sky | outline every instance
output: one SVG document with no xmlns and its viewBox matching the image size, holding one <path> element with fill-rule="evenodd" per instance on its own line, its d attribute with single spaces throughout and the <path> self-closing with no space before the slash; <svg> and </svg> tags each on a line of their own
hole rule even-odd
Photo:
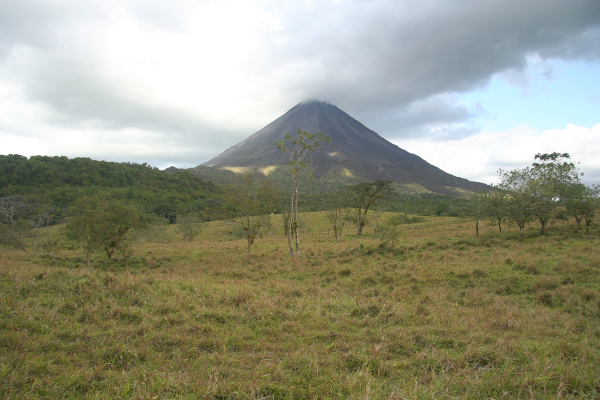
<svg viewBox="0 0 600 400">
<path fill-rule="evenodd" d="M 537 153 L 568 152 L 583 172 L 587 184 L 600 184 L 600 0 L 481 0 L 363 1 L 139 0 L 0 0 L 0 154 L 43 155 L 93 158 L 98 160 L 146 163 L 159 168 L 197 166 L 249 136 L 303 101 L 316 100 L 332 103 L 391 142 L 454 175 L 488 184 L 498 182 L 497 171 L 529 166 Z"/>
</svg>

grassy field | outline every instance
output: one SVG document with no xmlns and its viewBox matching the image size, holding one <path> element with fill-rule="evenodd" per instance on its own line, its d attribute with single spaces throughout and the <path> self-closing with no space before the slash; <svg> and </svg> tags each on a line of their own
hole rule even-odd
<svg viewBox="0 0 600 400">
<path fill-rule="evenodd" d="M 169 225 L 145 233 L 145 240 L 137 244 L 127 265 L 106 261 L 97 253 L 91 269 L 85 266 L 83 251 L 65 246 L 50 252 L 0 249 L 0 399 L 492 399 L 600 399 L 600 256 L 597 226 L 588 238 L 571 224 L 559 225 L 542 237 L 529 230 L 527 240 L 518 243 L 516 229 L 499 235 L 489 226 L 476 238 L 473 222 L 454 218 L 428 218 L 422 223 L 401 226 L 401 239 L 394 249 L 382 249 L 376 236 L 346 236 L 337 244 L 321 213 L 307 215 L 302 257 L 289 257 L 285 237 L 273 234 L 256 241 L 249 262 L 245 257 L 245 240 L 234 240 L 231 225 L 211 222 L 193 242 L 182 242 Z"/>
</svg>

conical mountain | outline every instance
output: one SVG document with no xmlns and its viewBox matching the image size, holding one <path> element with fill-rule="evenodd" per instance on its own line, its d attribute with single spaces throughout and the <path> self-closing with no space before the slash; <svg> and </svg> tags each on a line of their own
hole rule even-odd
<svg viewBox="0 0 600 400">
<path fill-rule="evenodd" d="M 274 143 L 283 139 L 287 133 L 295 134 L 299 129 L 312 133 L 320 132 L 331 137 L 333 142 L 324 144 L 321 148 L 311 154 L 307 160 L 316 179 L 326 180 L 330 182 L 347 183 L 376 180 L 392 180 L 405 190 L 428 191 L 459 196 L 486 189 L 486 185 L 453 176 L 430 164 L 418 156 L 402 149 L 386 140 L 335 106 L 325 102 L 311 101 L 298 104 L 283 115 L 251 136 L 201 165 L 238 171 L 251 170 L 267 173 L 289 164 L 289 156 L 277 149 Z"/>
</svg>

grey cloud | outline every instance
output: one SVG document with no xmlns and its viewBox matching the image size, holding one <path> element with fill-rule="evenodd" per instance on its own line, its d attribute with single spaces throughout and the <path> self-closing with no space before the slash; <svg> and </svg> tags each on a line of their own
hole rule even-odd
<svg viewBox="0 0 600 400">
<path fill-rule="evenodd" d="M 508 70 L 515 70 L 515 76 L 527 66 L 527 57 L 536 54 L 543 58 L 582 59 L 596 59 L 600 56 L 598 35 L 599 29 L 600 2 L 586 1 L 576 2 L 554 1 L 484 1 L 480 2 L 433 2 L 434 8 L 419 12 L 413 9 L 375 2 L 358 3 L 354 14 L 330 19 L 335 12 L 330 6 L 315 10 L 305 15 L 286 15 L 285 23 L 299 28 L 294 37 L 290 35 L 282 41 L 286 47 L 282 52 L 299 63 L 304 62 L 319 66 L 320 74 L 295 80 L 289 86 L 309 98 L 321 98 L 370 119 L 369 114 L 380 108 L 403 109 L 415 102 L 441 93 L 464 92 L 486 84 L 493 75 Z M 318 33 L 310 33 L 315 27 Z"/>
<path fill-rule="evenodd" d="M 470 109 L 465 105 L 458 102 L 452 95 L 439 95 L 423 100 L 416 101 L 405 107 L 395 108 L 382 108 L 368 113 L 362 122 L 377 132 L 393 132 L 388 135 L 388 139 L 409 139 L 413 138 L 432 139 L 459 139 L 471 135 L 480 129 L 471 121 L 477 116 L 486 112 L 478 103 Z"/>
<path fill-rule="evenodd" d="M 190 113 L 178 109 L 144 103 L 142 99 L 131 99 L 111 82 L 106 80 L 93 64 L 93 60 L 81 59 L 63 54 L 43 53 L 36 56 L 38 63 L 23 68 L 19 73 L 19 79 L 27 80 L 25 94 L 31 102 L 40 102 L 46 105 L 48 122 L 58 128 L 83 130 L 87 129 L 96 130 L 117 131 L 130 128 L 149 132 L 148 138 L 144 138 L 139 145 L 150 145 L 155 151 L 146 155 L 157 162 L 166 163 L 170 158 L 190 166 L 199 164 L 201 160 L 208 159 L 231 145 L 230 140 L 242 140 L 247 133 L 206 122 Z M 138 160 L 125 153 L 102 158 L 107 160 L 127 159 L 133 161 L 147 161 L 148 157 Z M 165 147 L 178 147 L 182 149 L 175 155 L 165 153 Z"/>
<path fill-rule="evenodd" d="M 36 57 L 38 62 L 25 71 L 28 81 L 26 93 L 31 101 L 42 101 L 54 113 L 53 122 L 62 126 L 78 128 L 88 126 L 104 129 L 113 129 L 134 128 L 154 130 L 172 134 L 177 133 L 190 134 L 206 128 L 192 117 L 178 111 L 144 104 L 142 100 L 130 100 L 115 84 L 105 79 L 102 74 L 94 65 L 93 60 L 79 60 L 66 54 L 56 55 L 41 54 Z"/>
<path fill-rule="evenodd" d="M 19 46 L 28 47 L 26 59 L 16 61 L 18 66 L 9 71 L 5 78 L 23 85 L 23 93 L 29 102 L 45 105 L 48 117 L 46 122 L 60 128 L 72 129 L 120 130 L 130 128 L 151 132 L 155 154 L 146 154 L 158 163 L 167 163 L 169 157 L 189 166 L 196 165 L 220 152 L 231 145 L 231 140 L 241 140 L 249 133 L 206 122 L 190 113 L 178 109 L 144 103 L 144 99 L 134 99 L 108 79 L 99 67 L 100 61 L 84 40 L 93 34 L 83 26 L 97 20 L 105 13 L 100 11 L 95 3 L 66 2 L 26 1 L 11 2 L 0 11 L 0 50 L 6 55 Z M 167 11 L 168 4 L 154 1 L 142 1 L 131 4 L 131 12 L 143 23 L 163 29 L 175 29 L 183 17 L 177 10 Z M 175 155 L 164 154 L 165 145 L 178 145 L 182 149 Z M 114 160 L 120 156 L 136 161 L 125 154 L 113 154 L 101 158 Z M 23 136 L 34 136 L 36 134 L 19 132 Z"/>
<path fill-rule="evenodd" d="M 327 2 L 313 2 L 311 8 L 304 2 L 261 1 L 264 8 L 279 18 L 281 29 L 264 28 L 260 54 L 251 64 L 242 66 L 253 74 L 252 79 L 271 83 L 265 86 L 280 93 L 269 96 L 252 94 L 254 98 L 276 98 L 287 107 L 309 98 L 331 102 L 386 137 L 422 137 L 459 138 L 478 130 L 471 121 L 484 110 L 467 108 L 447 99 L 451 93 L 468 91 L 486 84 L 496 74 L 508 71 L 520 78 L 530 56 L 537 55 L 542 59 L 597 60 L 600 56 L 600 1 L 496 1 L 354 2 L 337 5 Z M 136 2 L 20 0 L 4 2 L 0 10 L 0 63 L 16 46 L 31 46 L 38 57 L 34 66 L 23 67 L 17 77 L 31 101 L 44 104 L 53 114 L 52 124 L 65 127 L 95 127 L 105 129 L 137 128 L 154 132 L 164 141 L 179 141 L 184 149 L 178 157 L 181 161 L 196 157 L 198 165 L 261 127 L 249 127 L 248 131 L 216 126 L 178 109 L 144 103 L 144 99 L 134 99 L 110 81 L 96 65 L 94 55 L 79 36 L 94 35 L 86 26 L 109 19 L 111 7 L 123 7 L 146 28 L 180 32 L 187 29 L 187 14 L 196 2 L 166 2 L 154 0 Z M 157 141 L 157 158 L 161 149 Z"/>
<path fill-rule="evenodd" d="M 9 54 L 15 46 L 31 46 L 36 48 L 47 49 L 60 46 L 60 42 L 72 40 L 77 36 L 72 30 L 78 26 L 89 25 L 106 18 L 106 10 L 98 2 L 91 0 L 84 2 L 74 0 L 70 1 L 48 0 L 21 0 L 17 1 L 3 1 L 0 10 L 0 61 Z"/>
</svg>

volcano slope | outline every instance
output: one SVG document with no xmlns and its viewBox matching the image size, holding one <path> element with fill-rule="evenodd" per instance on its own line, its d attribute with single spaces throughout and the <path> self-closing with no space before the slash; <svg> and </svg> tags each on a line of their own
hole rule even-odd
<svg viewBox="0 0 600 400">
<path fill-rule="evenodd" d="M 289 156 L 277 149 L 274 143 L 283 139 L 286 134 L 302 130 L 313 133 L 321 132 L 332 138 L 332 142 L 324 144 L 321 148 L 310 155 L 309 164 L 315 178 L 324 186 L 364 182 L 374 180 L 389 180 L 395 182 L 401 191 L 424 192 L 431 192 L 456 196 L 464 196 L 490 188 L 485 184 L 471 181 L 449 174 L 427 162 L 417 155 L 410 153 L 391 143 L 337 107 L 328 103 L 316 101 L 311 101 L 298 104 L 283 115 L 249 137 L 201 165 L 240 172 L 261 172 L 267 175 L 279 176 L 275 171 L 281 171 L 289 164 Z"/>
</svg>

